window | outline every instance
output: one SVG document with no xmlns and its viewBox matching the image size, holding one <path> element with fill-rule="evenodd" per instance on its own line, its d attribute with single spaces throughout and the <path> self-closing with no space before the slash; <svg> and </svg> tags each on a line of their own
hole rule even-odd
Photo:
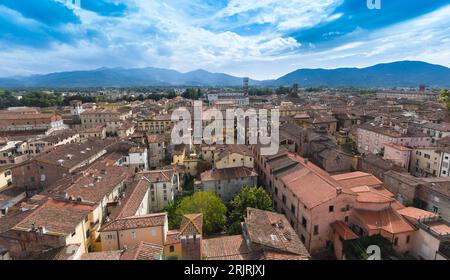
<svg viewBox="0 0 450 280">
<path fill-rule="evenodd" d="M 334 212 L 334 206 L 329 206 L 329 212 Z"/>
<path fill-rule="evenodd" d="M 136 232 L 135 231 L 131 231 L 131 237 L 133 240 L 136 239 Z"/>
<path fill-rule="evenodd" d="M 398 244 L 398 238 L 397 236 L 394 240 L 394 245 L 397 246 Z"/>
<path fill-rule="evenodd" d="M 307 225 L 307 221 L 303 216 L 302 218 L 302 225 L 306 230 Z"/>
<path fill-rule="evenodd" d="M 316 225 L 314 227 L 314 235 L 318 235 L 319 233 L 319 227 L 320 226 Z"/>
<path fill-rule="evenodd" d="M 345 222 L 348 222 L 349 218 L 348 216 L 345 216 Z"/>
<path fill-rule="evenodd" d="M 284 195 L 282 195 L 282 201 L 285 205 L 286 203 L 286 196 Z"/>
<path fill-rule="evenodd" d="M 434 213 L 438 213 L 439 209 L 438 207 L 434 206 L 433 207 L 433 211 Z"/>
<path fill-rule="evenodd" d="M 172 254 L 174 251 L 174 245 L 170 245 L 169 250 Z"/>
<path fill-rule="evenodd" d="M 407 244 L 410 243 L 410 237 L 408 234 L 406 241 Z"/>
<path fill-rule="evenodd" d="M 291 206 L 291 213 L 295 215 L 295 210 L 296 210 L 294 205 L 292 203 Z"/>
</svg>

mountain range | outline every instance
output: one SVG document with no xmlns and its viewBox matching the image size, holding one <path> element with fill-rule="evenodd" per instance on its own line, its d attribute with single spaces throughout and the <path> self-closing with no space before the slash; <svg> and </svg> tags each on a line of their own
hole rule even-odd
<svg viewBox="0 0 450 280">
<path fill-rule="evenodd" d="M 148 67 L 131 69 L 121 68 L 103 68 L 85 71 L 60 72 L 40 75 L 0 78 L 0 88 L 45 87 L 54 88 L 63 87 L 69 88 L 78 87 L 119 87 L 154 86 L 242 86 L 242 77 L 237 77 L 222 73 L 213 73 L 203 70 L 199 70 L 183 73 L 174 70 Z M 431 87 L 450 87 L 450 68 L 418 61 L 400 61 L 391 63 L 379 64 L 365 68 L 312 69 L 299 69 L 281 77 L 275 80 L 266 80 L 262 81 L 250 80 L 250 85 L 257 86 L 289 86 L 297 82 L 302 87 L 386 87 L 416 87 L 421 84 Z"/>
</svg>

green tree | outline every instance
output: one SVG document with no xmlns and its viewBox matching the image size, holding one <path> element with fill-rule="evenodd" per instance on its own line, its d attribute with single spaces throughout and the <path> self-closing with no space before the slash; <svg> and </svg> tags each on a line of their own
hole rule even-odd
<svg viewBox="0 0 450 280">
<path fill-rule="evenodd" d="M 22 105 L 20 101 L 10 92 L 2 89 L 0 89 L 0 109 L 2 109 L 10 107 L 20 106 Z"/>
<path fill-rule="evenodd" d="M 186 214 L 203 213 L 203 232 L 208 235 L 208 234 L 217 233 L 222 231 L 226 223 L 226 215 L 227 209 L 218 196 L 210 192 L 197 192 L 190 196 L 184 197 L 180 202 L 179 206 L 176 208 L 174 218 L 174 224 L 179 226 L 181 219 L 182 215 Z"/>
<path fill-rule="evenodd" d="M 165 213 L 166 211 L 168 216 L 169 228 L 172 229 L 177 229 L 181 220 L 176 215 L 176 211 L 179 206 L 180 202 L 180 199 L 175 199 L 167 204 L 167 205 L 163 210 Z"/>
<path fill-rule="evenodd" d="M 440 91 L 439 97 L 439 101 L 443 102 L 445 107 L 446 108 L 450 110 L 450 91 L 446 89 L 444 89 Z"/>
<path fill-rule="evenodd" d="M 241 229 L 240 224 L 243 221 L 246 214 L 246 209 L 249 207 L 269 211 L 273 211 L 272 204 L 272 199 L 262 187 L 252 187 L 244 186 L 238 195 L 237 194 L 229 204 L 229 213 L 228 228 L 227 233 L 231 235 L 237 234 L 241 233 Z"/>
<path fill-rule="evenodd" d="M 202 97 L 202 93 L 200 89 L 197 89 L 197 90 L 193 88 L 188 88 L 183 92 L 182 97 L 189 99 L 196 100 L 200 99 Z"/>
<path fill-rule="evenodd" d="M 39 92 L 35 91 L 27 94 L 22 97 L 21 101 L 25 106 L 40 107 L 48 107 L 59 106 L 64 104 L 64 99 L 60 93 L 55 93 Z"/>
</svg>

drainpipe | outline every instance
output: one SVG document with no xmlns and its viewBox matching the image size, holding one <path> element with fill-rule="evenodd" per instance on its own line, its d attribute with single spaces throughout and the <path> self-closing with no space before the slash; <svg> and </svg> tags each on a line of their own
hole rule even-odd
<svg viewBox="0 0 450 280">
<path fill-rule="evenodd" d="M 120 250 L 121 250 L 120 245 L 120 241 L 119 232 L 120 231 L 116 230 L 117 238 L 117 247 L 118 245 L 117 249 Z"/>
</svg>

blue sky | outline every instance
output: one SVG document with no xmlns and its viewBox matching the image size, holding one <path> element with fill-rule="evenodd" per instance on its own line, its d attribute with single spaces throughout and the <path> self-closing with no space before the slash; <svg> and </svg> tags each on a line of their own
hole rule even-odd
<svg viewBox="0 0 450 280">
<path fill-rule="evenodd" d="M 71 5 L 65 0 L 0 0 L 0 77 L 74 70 L 84 70 L 105 67 L 121 67 L 128 68 L 149 66 L 175 69 L 184 72 L 199 69 L 261 79 L 275 78 L 299 68 L 363 67 L 378 63 L 400 60 L 421 60 L 450 67 L 450 0 L 381 0 L 381 10 L 367 9 L 367 0 L 155 0 L 80 0 L 81 6 Z"/>
</svg>

